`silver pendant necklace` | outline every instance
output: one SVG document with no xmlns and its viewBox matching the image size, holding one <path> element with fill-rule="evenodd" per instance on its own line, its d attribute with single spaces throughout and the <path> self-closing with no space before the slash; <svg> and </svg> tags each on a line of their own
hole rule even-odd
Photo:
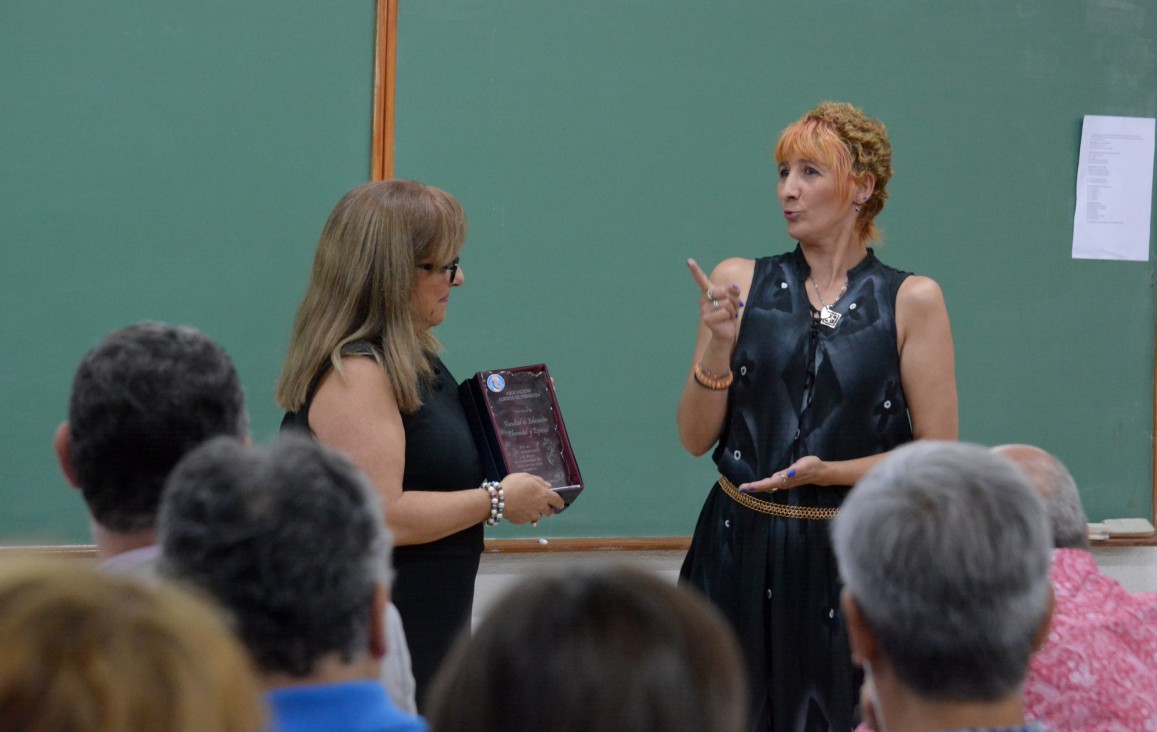
<svg viewBox="0 0 1157 732">
<path fill-rule="evenodd" d="M 821 309 L 819 313 L 819 322 L 823 325 L 831 329 L 835 328 L 843 316 L 837 312 L 824 301 L 819 287 L 813 275 L 809 275 L 818 298 L 821 305 Z M 832 303 L 833 307 L 845 293 L 848 287 L 848 280 L 846 280 L 843 286 Z"/>
</svg>

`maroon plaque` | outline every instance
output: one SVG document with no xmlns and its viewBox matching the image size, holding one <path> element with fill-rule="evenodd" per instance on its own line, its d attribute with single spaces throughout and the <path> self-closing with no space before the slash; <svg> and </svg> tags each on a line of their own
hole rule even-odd
<svg viewBox="0 0 1157 732">
<path fill-rule="evenodd" d="M 570 443 L 549 374 L 544 364 L 480 372 L 460 385 L 460 394 L 489 478 L 496 481 L 513 472 L 533 473 L 548 481 L 569 505 L 583 488 L 582 480 Z"/>
</svg>

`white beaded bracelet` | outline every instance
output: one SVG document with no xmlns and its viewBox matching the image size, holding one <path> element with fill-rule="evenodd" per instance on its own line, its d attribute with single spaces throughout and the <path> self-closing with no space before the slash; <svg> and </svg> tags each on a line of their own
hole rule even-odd
<svg viewBox="0 0 1157 732">
<path fill-rule="evenodd" d="M 489 517 L 485 520 L 486 525 L 491 526 L 497 525 L 503 519 L 504 503 L 504 491 L 501 483 L 494 481 L 483 481 L 480 487 L 488 492 L 490 497 L 490 512 Z"/>
</svg>

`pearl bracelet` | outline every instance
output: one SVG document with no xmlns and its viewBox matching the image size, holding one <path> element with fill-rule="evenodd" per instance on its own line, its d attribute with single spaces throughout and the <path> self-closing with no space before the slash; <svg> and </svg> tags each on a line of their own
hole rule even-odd
<svg viewBox="0 0 1157 732">
<path fill-rule="evenodd" d="M 486 525 L 491 526 L 497 525 L 503 519 L 504 503 L 504 491 L 501 483 L 494 481 L 483 481 L 480 487 L 488 492 L 490 497 L 490 510 L 489 517 L 485 520 Z"/>
</svg>

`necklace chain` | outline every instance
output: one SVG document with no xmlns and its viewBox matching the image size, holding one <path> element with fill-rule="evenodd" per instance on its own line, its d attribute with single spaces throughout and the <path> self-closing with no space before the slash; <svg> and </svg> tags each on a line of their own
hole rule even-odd
<svg viewBox="0 0 1157 732">
<path fill-rule="evenodd" d="M 824 300 L 818 284 L 814 278 L 814 275 L 809 275 L 809 277 L 817 294 L 822 309 L 826 310 L 830 310 L 830 306 Z M 846 280 L 840 291 L 834 299 L 831 305 L 835 305 L 841 297 L 845 294 L 848 287 L 848 280 Z"/>
<path fill-rule="evenodd" d="M 822 294 L 814 276 L 809 276 L 812 282 L 820 302 L 821 308 L 818 314 L 818 319 L 819 323 L 833 330 L 838 324 L 843 316 L 837 312 L 823 300 Z M 848 286 L 848 281 L 846 280 L 842 288 L 833 301 L 832 306 L 845 294 Z"/>
</svg>

